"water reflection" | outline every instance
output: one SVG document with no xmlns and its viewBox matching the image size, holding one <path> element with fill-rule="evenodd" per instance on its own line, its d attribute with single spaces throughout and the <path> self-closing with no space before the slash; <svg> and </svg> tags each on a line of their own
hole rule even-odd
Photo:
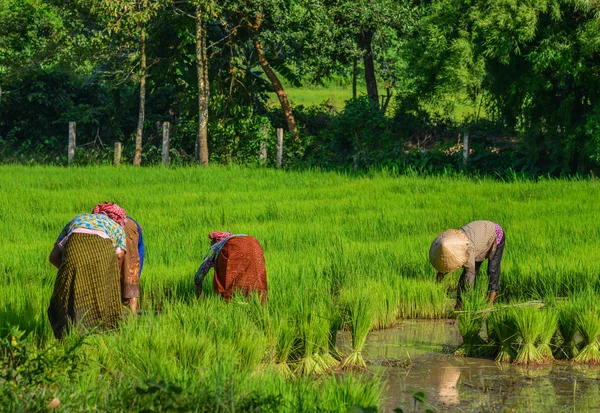
<svg viewBox="0 0 600 413">
<path fill-rule="evenodd" d="M 460 403 L 460 399 L 457 385 L 461 375 L 461 370 L 454 366 L 449 365 L 445 366 L 441 366 L 439 372 L 434 372 L 431 376 L 433 380 L 430 381 L 433 386 L 437 388 L 438 399 L 444 406 L 449 407 Z M 436 375 L 440 380 L 435 380 Z"/>
<path fill-rule="evenodd" d="M 383 373 L 388 382 L 385 407 L 388 412 L 400 406 L 405 411 L 413 411 L 412 393 L 420 391 L 426 393 L 429 408 L 437 412 L 596 412 L 600 411 L 600 368 L 561 362 L 538 368 L 522 368 L 512 365 L 497 365 L 493 360 L 455 357 L 448 350 L 460 343 L 460 337 L 454 324 L 446 321 L 427 322 L 423 321 L 403 322 L 398 328 L 370 333 L 364 350 L 368 358 L 376 362 L 370 368 Z M 349 336 L 342 334 L 337 343 L 349 345 Z M 408 367 L 397 360 L 409 360 L 413 363 Z"/>
</svg>

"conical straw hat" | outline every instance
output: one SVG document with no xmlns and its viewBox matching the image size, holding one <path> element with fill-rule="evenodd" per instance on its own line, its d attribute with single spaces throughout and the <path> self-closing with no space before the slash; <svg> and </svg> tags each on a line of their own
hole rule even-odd
<svg viewBox="0 0 600 413">
<path fill-rule="evenodd" d="M 449 229 L 440 234 L 433 242 L 430 248 L 429 253 L 430 262 L 438 272 L 447 273 L 452 272 L 466 264 L 468 257 L 467 249 L 469 243 L 469 239 L 463 231 L 454 229 Z"/>
</svg>

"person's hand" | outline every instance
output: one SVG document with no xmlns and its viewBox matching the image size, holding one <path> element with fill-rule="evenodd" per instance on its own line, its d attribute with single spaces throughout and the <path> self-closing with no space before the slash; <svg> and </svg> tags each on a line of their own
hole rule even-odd
<svg viewBox="0 0 600 413">
<path fill-rule="evenodd" d="M 496 291 L 492 291 L 490 294 L 489 298 L 490 306 L 491 307 L 493 307 L 494 300 L 496 296 Z"/>
<path fill-rule="evenodd" d="M 49 259 L 49 260 L 56 268 L 60 268 L 62 261 L 62 251 L 60 248 L 56 242 L 50 254 Z"/>
<path fill-rule="evenodd" d="M 446 273 L 438 272 L 437 275 L 436 279 L 438 283 L 442 282 L 444 278 L 445 274 Z"/>
<path fill-rule="evenodd" d="M 137 297 L 135 298 L 130 298 L 129 301 L 129 307 L 131 311 L 133 314 L 137 314 L 137 309 L 138 299 Z"/>
</svg>

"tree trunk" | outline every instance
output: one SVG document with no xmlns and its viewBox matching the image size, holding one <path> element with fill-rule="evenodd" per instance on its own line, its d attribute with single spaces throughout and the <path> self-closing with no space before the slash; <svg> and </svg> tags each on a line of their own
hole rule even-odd
<svg viewBox="0 0 600 413">
<path fill-rule="evenodd" d="M 357 99 L 357 86 L 358 66 L 358 58 L 354 56 L 353 61 L 353 68 L 352 89 L 352 95 L 353 99 Z"/>
<path fill-rule="evenodd" d="M 141 36 L 141 63 L 140 86 L 139 111 L 138 124 L 136 132 L 135 150 L 135 154 L 133 162 L 133 166 L 140 166 L 142 158 L 142 141 L 144 122 L 145 115 L 146 79 L 146 48 L 145 29 L 142 29 Z"/>
<path fill-rule="evenodd" d="M 208 76 L 206 38 L 206 22 L 199 6 L 196 9 L 196 60 L 198 88 L 198 111 L 199 115 L 198 130 L 195 148 L 195 158 L 203 165 L 208 165 L 209 161 L 207 129 L 208 121 L 208 106 L 210 94 L 209 80 Z"/>
<path fill-rule="evenodd" d="M 364 53 L 363 55 L 366 85 L 368 97 L 372 100 L 375 105 L 379 108 L 379 98 L 376 79 L 372 46 L 373 32 L 362 30 L 358 37 L 358 45 L 362 48 Z"/>
<path fill-rule="evenodd" d="M 259 39 L 253 36 L 253 41 L 260 65 L 273 86 L 281 105 L 288 128 L 289 131 L 295 141 L 299 140 L 298 131 L 292 109 L 282 85 L 277 76 L 270 66 L 264 55 L 262 44 Z"/>
</svg>

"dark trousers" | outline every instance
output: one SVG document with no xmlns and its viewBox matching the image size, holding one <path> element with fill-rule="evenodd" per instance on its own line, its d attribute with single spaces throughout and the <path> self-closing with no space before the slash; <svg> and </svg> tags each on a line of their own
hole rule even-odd
<svg viewBox="0 0 600 413">
<path fill-rule="evenodd" d="M 504 233 L 496 249 L 494 256 L 489 260 L 488 267 L 488 275 L 489 279 L 488 288 L 488 292 L 497 292 L 499 289 L 500 282 L 501 262 L 505 245 L 506 234 Z M 466 270 L 464 268 L 458 283 L 457 300 L 457 306 L 462 305 L 462 295 L 470 286 L 467 285 L 466 276 Z M 475 262 L 475 272 L 476 274 L 473 288 L 476 287 L 477 276 L 479 272 L 482 262 Z"/>
</svg>

